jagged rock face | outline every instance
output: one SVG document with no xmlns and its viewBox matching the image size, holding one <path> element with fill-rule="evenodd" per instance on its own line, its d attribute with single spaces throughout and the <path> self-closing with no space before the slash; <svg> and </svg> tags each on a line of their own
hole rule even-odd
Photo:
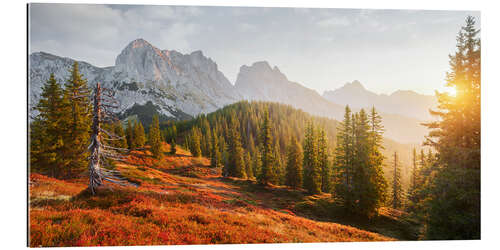
<svg viewBox="0 0 500 250">
<path fill-rule="evenodd" d="M 79 62 L 81 72 L 88 81 L 89 85 L 93 86 L 98 80 L 104 86 L 115 90 L 117 98 L 120 102 L 119 112 L 124 112 L 136 105 L 144 105 L 151 101 L 161 114 L 168 117 L 177 118 L 180 114 L 194 116 L 198 114 L 211 112 L 226 105 L 242 99 L 227 79 L 218 69 L 215 63 L 198 51 L 185 55 L 175 51 L 161 50 L 153 46 L 143 39 L 138 39 L 131 42 L 117 57 L 115 66 L 103 68 L 93 66 L 84 62 Z M 57 80 L 62 84 L 68 79 L 70 70 L 74 60 L 60 57 L 41 52 L 30 54 L 30 106 L 37 103 L 41 91 L 41 87 L 49 77 L 50 73 L 54 73 Z"/>
<path fill-rule="evenodd" d="M 284 103 L 303 110 L 312 114 L 334 118 L 338 119 L 342 117 L 343 107 L 329 102 L 322 97 L 315 91 L 307 88 L 297 83 L 289 81 L 285 75 L 276 67 L 272 68 L 266 61 L 253 63 L 250 67 L 245 65 L 241 67 L 235 83 L 235 87 L 246 100 L 269 101 Z"/>
<path fill-rule="evenodd" d="M 43 52 L 38 52 L 30 55 L 29 66 L 29 78 L 30 82 L 29 87 L 29 106 L 31 107 L 37 103 L 42 91 L 41 88 L 45 82 L 49 79 L 50 73 L 54 74 L 57 81 L 63 86 L 69 76 L 69 72 L 74 62 L 72 59 L 59 57 Z M 96 67 L 84 62 L 79 62 L 80 70 L 90 82 L 95 82 L 97 77 L 101 75 L 106 69 Z"/>
<path fill-rule="evenodd" d="M 244 65 L 240 67 L 240 70 L 235 85 L 245 99 L 270 101 L 276 98 L 275 93 L 284 87 L 288 88 L 290 84 L 285 76 L 281 73 L 277 67 L 271 69 L 270 65 L 264 61 L 256 62 L 249 66 Z M 289 99 L 289 96 L 284 96 L 285 99 Z"/>
<path fill-rule="evenodd" d="M 190 54 L 184 54 L 171 50 L 160 50 L 140 38 L 129 44 L 116 58 L 115 65 L 110 67 L 96 67 L 84 62 L 79 62 L 80 71 L 92 87 L 99 81 L 103 86 L 117 91 L 115 96 L 120 103 L 118 111 L 123 117 L 138 115 L 147 122 L 152 115 L 151 108 L 167 118 L 178 119 L 187 119 L 198 114 L 211 112 L 226 105 L 245 99 L 284 103 L 312 114 L 342 120 L 344 112 L 344 104 L 329 101 L 315 91 L 291 81 L 276 67 L 272 68 L 267 62 L 257 62 L 249 66 L 242 66 L 234 87 L 218 69 L 216 63 L 203 55 L 201 51 L 196 51 Z M 74 60 L 40 52 L 29 55 L 30 95 L 29 106 L 31 107 L 38 102 L 43 84 L 49 79 L 50 73 L 54 73 L 56 79 L 62 86 L 69 77 Z M 420 124 L 421 120 L 413 119 L 401 115 L 382 114 L 387 136 L 401 142 L 420 142 L 427 132 Z M 360 83 L 353 83 L 349 88 L 357 91 L 359 95 L 342 96 L 350 106 L 352 102 L 368 98 L 362 94 L 366 91 Z M 407 92 L 393 94 L 400 98 L 409 100 Z M 31 116 L 37 115 L 33 110 Z"/>
<path fill-rule="evenodd" d="M 332 102 L 342 105 L 349 105 L 354 108 L 369 108 L 374 106 L 380 111 L 392 114 L 402 115 L 423 120 L 429 120 L 433 119 L 428 110 L 437 106 L 437 100 L 435 96 L 432 96 L 419 94 L 413 91 L 405 91 L 399 90 L 389 95 L 374 93 L 365 89 L 359 81 L 354 81 L 351 83 L 347 83 L 341 88 L 331 91 L 325 91 L 322 96 Z"/>
</svg>

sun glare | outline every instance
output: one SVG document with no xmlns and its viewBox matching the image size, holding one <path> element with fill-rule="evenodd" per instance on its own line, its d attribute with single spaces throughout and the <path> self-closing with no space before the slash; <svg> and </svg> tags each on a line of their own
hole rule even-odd
<svg viewBox="0 0 500 250">
<path fill-rule="evenodd" d="M 456 88 L 454 87 L 450 87 L 446 89 L 446 91 L 450 96 L 455 97 L 456 97 L 457 93 Z"/>
</svg>

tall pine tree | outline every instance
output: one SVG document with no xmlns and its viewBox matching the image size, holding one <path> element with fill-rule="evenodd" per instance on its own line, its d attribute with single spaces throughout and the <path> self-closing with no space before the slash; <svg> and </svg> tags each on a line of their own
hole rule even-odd
<svg viewBox="0 0 500 250">
<path fill-rule="evenodd" d="M 161 134 L 159 124 L 159 119 L 158 115 L 154 115 L 149 130 L 149 143 L 151 147 L 151 151 L 154 157 L 158 159 L 161 158 L 162 154 L 162 145 Z"/>
<path fill-rule="evenodd" d="M 321 172 L 321 191 L 324 192 L 330 192 L 331 186 L 331 174 L 330 167 L 328 159 L 329 158 L 328 149 L 328 143 L 325 132 L 323 129 L 319 129 L 318 140 L 318 160 L 319 168 Z"/>
<path fill-rule="evenodd" d="M 413 148 L 412 155 L 412 169 L 410 185 L 410 193 L 411 193 L 416 189 L 417 185 L 418 168 L 417 165 L 417 155 L 416 150 L 417 149 Z"/>
<path fill-rule="evenodd" d="M 118 139 L 114 141 L 113 146 L 118 148 L 122 148 L 124 149 L 128 148 L 127 140 L 126 137 L 125 132 L 122 125 L 120 121 L 118 121 L 113 124 L 113 130 L 114 134 L 118 137 Z"/>
<path fill-rule="evenodd" d="M 75 171 L 78 173 L 84 171 L 88 164 L 88 146 L 90 134 L 91 116 L 90 92 L 87 85 L 87 81 L 80 73 L 78 64 L 76 61 L 70 71 L 70 76 L 65 84 L 64 95 L 63 93 L 64 99 L 68 104 L 68 112 L 61 124 L 64 124 L 64 129 L 58 132 L 63 134 L 63 145 L 61 157 L 66 165 L 67 172 L 66 176 L 70 177 Z"/>
<path fill-rule="evenodd" d="M 309 122 L 306 128 L 304 144 L 303 170 L 304 172 L 303 176 L 304 176 L 303 184 L 305 189 L 310 193 L 315 194 L 319 194 L 321 191 L 321 172 L 318 159 L 318 152 L 317 148 L 318 144 L 317 135 L 317 131 L 312 122 Z"/>
<path fill-rule="evenodd" d="M 41 97 L 34 109 L 40 113 L 30 125 L 30 158 L 31 170 L 40 171 L 45 173 L 53 177 L 60 177 L 66 165 L 64 160 L 59 153 L 64 149 L 63 135 L 61 132 L 64 128 L 63 119 L 66 114 L 68 105 L 64 102 L 63 95 L 63 91 L 52 73 L 49 79 L 43 87 Z"/>
<path fill-rule="evenodd" d="M 193 156 L 196 157 L 200 157 L 202 152 L 201 151 L 201 133 L 199 128 L 195 127 L 192 130 L 190 137 L 190 143 L 189 141 L 190 150 Z"/>
<path fill-rule="evenodd" d="M 146 136 L 143 125 L 142 124 L 139 120 L 135 123 L 134 130 L 134 139 L 135 147 L 138 148 L 143 148 L 146 143 Z"/>
<path fill-rule="evenodd" d="M 290 144 L 288 147 L 287 157 L 286 174 L 286 179 L 285 183 L 286 185 L 296 189 L 302 187 L 303 177 L 303 168 L 302 170 L 303 162 L 303 155 L 302 148 L 300 144 L 294 136 L 291 137 Z"/>
<path fill-rule="evenodd" d="M 258 182 L 265 185 L 271 183 L 276 179 L 275 175 L 274 166 L 274 159 L 272 141 L 272 137 L 271 132 L 272 130 L 270 122 L 269 113 L 267 107 L 264 112 L 263 122 L 262 122 L 260 134 L 261 152 L 261 162 L 260 173 L 258 177 Z"/>
<path fill-rule="evenodd" d="M 354 144 L 352 129 L 352 114 L 348 105 L 345 109 L 344 119 L 339 125 L 337 129 L 337 146 L 335 152 L 335 171 L 336 183 L 334 191 L 335 191 L 335 195 L 342 199 L 346 208 L 351 208 L 354 200 L 352 189 L 353 185 L 353 142 Z"/>
<path fill-rule="evenodd" d="M 253 179 L 254 177 L 254 175 L 252 165 L 252 161 L 251 157 L 250 152 L 247 151 L 244 158 L 245 166 L 246 175 L 248 179 Z"/>
<path fill-rule="evenodd" d="M 388 184 L 384 176 L 383 167 L 383 162 L 385 158 L 381 152 L 384 148 L 382 144 L 383 142 L 383 136 L 384 128 L 382 124 L 382 118 L 373 106 L 368 116 L 369 120 L 369 143 L 368 141 L 369 151 L 368 156 L 369 160 L 367 164 L 368 168 L 367 171 L 369 181 L 368 186 L 364 195 L 364 204 L 365 210 L 368 215 L 372 215 L 386 202 L 387 196 L 387 190 Z"/>
<path fill-rule="evenodd" d="M 391 206 L 396 209 L 397 209 L 401 208 L 403 201 L 401 179 L 401 170 L 400 163 L 398 157 L 397 152 L 394 152 L 393 165 L 392 183 Z"/>
<path fill-rule="evenodd" d="M 426 125 L 432 130 L 426 143 L 436 149 L 439 168 L 436 169 L 435 177 L 428 189 L 429 193 L 425 207 L 427 228 L 426 235 L 428 239 L 480 239 L 480 174 L 481 150 L 481 42 L 474 18 L 469 16 L 457 37 L 457 47 L 455 53 L 449 57 L 451 70 L 447 73 L 446 86 L 455 88 L 457 94 L 453 96 L 443 93 L 437 93 L 438 101 L 438 109 L 430 112 L 441 119 Z"/>
<path fill-rule="evenodd" d="M 246 173 L 244 161 L 244 152 L 241 143 L 241 139 L 240 135 L 235 118 L 231 123 L 231 127 L 229 131 L 228 156 L 228 164 L 227 168 L 228 176 L 231 176 L 241 178 L 246 178 Z"/>
<path fill-rule="evenodd" d="M 381 152 L 382 146 L 382 138 L 383 128 L 380 117 L 373 107 L 369 115 L 362 108 L 359 113 L 352 114 L 348 106 L 346 106 L 344 119 L 338 128 L 335 164 L 335 178 L 337 182 L 334 191 L 336 196 L 342 200 L 347 211 L 358 214 L 370 217 L 377 213 L 378 208 L 382 205 L 386 198 L 386 194 L 387 184 L 383 174 L 382 166 L 384 158 Z"/>
<path fill-rule="evenodd" d="M 211 166 L 217 168 L 215 167 L 220 167 L 222 164 L 222 154 L 220 149 L 219 140 L 217 137 L 217 132 L 216 134 L 215 129 L 213 129 L 213 133 L 211 147 L 212 145 L 211 154 Z"/>
</svg>

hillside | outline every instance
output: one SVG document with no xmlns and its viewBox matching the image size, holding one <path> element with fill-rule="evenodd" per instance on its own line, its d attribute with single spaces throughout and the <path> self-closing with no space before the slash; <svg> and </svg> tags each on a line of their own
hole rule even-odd
<svg viewBox="0 0 500 250">
<path fill-rule="evenodd" d="M 221 178 L 219 169 L 210 168 L 206 158 L 194 158 L 186 151 L 179 149 L 176 156 L 167 155 L 160 161 L 152 159 L 149 152 L 133 152 L 127 157 L 127 162 L 115 165 L 129 181 L 138 184 L 138 187 L 122 187 L 102 188 L 96 196 L 91 196 L 86 189 L 87 181 L 85 177 L 69 180 L 58 180 L 34 173 L 30 174 L 30 209 L 29 213 L 30 227 L 30 247 L 46 246 L 133 245 L 186 244 L 302 242 L 364 241 L 385 241 L 393 238 L 366 231 L 353 227 L 330 222 L 321 222 L 306 214 L 310 211 L 303 205 L 319 198 L 307 196 L 300 191 L 293 191 L 283 187 L 263 188 L 250 181 Z M 379 230 L 387 235 L 395 233 L 389 229 L 398 223 L 394 222 Z M 169 151 L 169 146 L 164 144 L 164 151 Z"/>
<path fill-rule="evenodd" d="M 259 142 L 259 129 L 265 109 L 269 109 L 270 119 L 273 128 L 272 133 L 281 153 L 281 161 L 286 163 L 286 148 L 289 142 L 290 136 L 296 136 L 299 141 L 303 141 L 305 128 L 308 122 L 312 121 L 318 126 L 324 129 L 329 143 L 329 147 L 333 155 L 336 143 L 336 132 L 339 122 L 333 119 L 313 115 L 285 104 L 259 101 L 242 101 L 227 106 L 214 112 L 196 118 L 188 121 L 181 121 L 176 123 L 179 134 L 176 142 L 183 142 L 186 134 L 190 133 L 194 126 L 201 128 L 202 133 L 205 135 L 204 131 L 208 131 L 212 128 L 218 128 L 220 134 L 225 141 L 229 140 L 227 131 L 230 126 L 231 120 L 233 116 L 238 123 L 239 132 L 242 136 L 242 140 L 243 148 L 247 151 L 254 157 L 255 149 Z M 385 161 L 384 173 L 387 180 L 391 180 L 392 162 L 392 156 L 395 150 L 398 152 L 402 166 L 402 182 L 405 189 L 409 187 L 409 183 L 411 171 L 411 153 L 414 146 L 419 152 L 421 147 L 419 144 L 402 144 L 386 137 L 385 136 L 383 146 L 384 146 L 383 153 L 386 158 Z"/>
</svg>

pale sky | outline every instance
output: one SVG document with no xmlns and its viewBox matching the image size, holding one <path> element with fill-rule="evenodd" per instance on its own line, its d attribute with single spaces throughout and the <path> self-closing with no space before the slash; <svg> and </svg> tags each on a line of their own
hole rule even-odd
<svg viewBox="0 0 500 250">
<path fill-rule="evenodd" d="M 183 53 L 200 50 L 217 63 L 220 70 L 234 85 L 240 66 L 264 60 L 277 67 L 291 80 L 322 93 L 326 90 L 332 90 L 357 79 L 368 89 L 377 93 L 389 94 L 397 90 L 412 90 L 425 94 L 433 94 L 435 90 L 443 90 L 445 74 L 449 69 L 448 56 L 455 48 L 455 38 L 467 15 L 476 17 L 478 29 L 480 24 L 478 11 L 381 10 L 347 9 L 263 8 L 228 7 L 191 7 L 169 6 L 52 4 L 32 4 L 30 8 L 30 52 L 42 51 L 87 62 L 97 66 L 113 66 L 116 57 L 125 46 L 134 39 L 143 38 L 160 49 L 176 50 Z"/>
</svg>

